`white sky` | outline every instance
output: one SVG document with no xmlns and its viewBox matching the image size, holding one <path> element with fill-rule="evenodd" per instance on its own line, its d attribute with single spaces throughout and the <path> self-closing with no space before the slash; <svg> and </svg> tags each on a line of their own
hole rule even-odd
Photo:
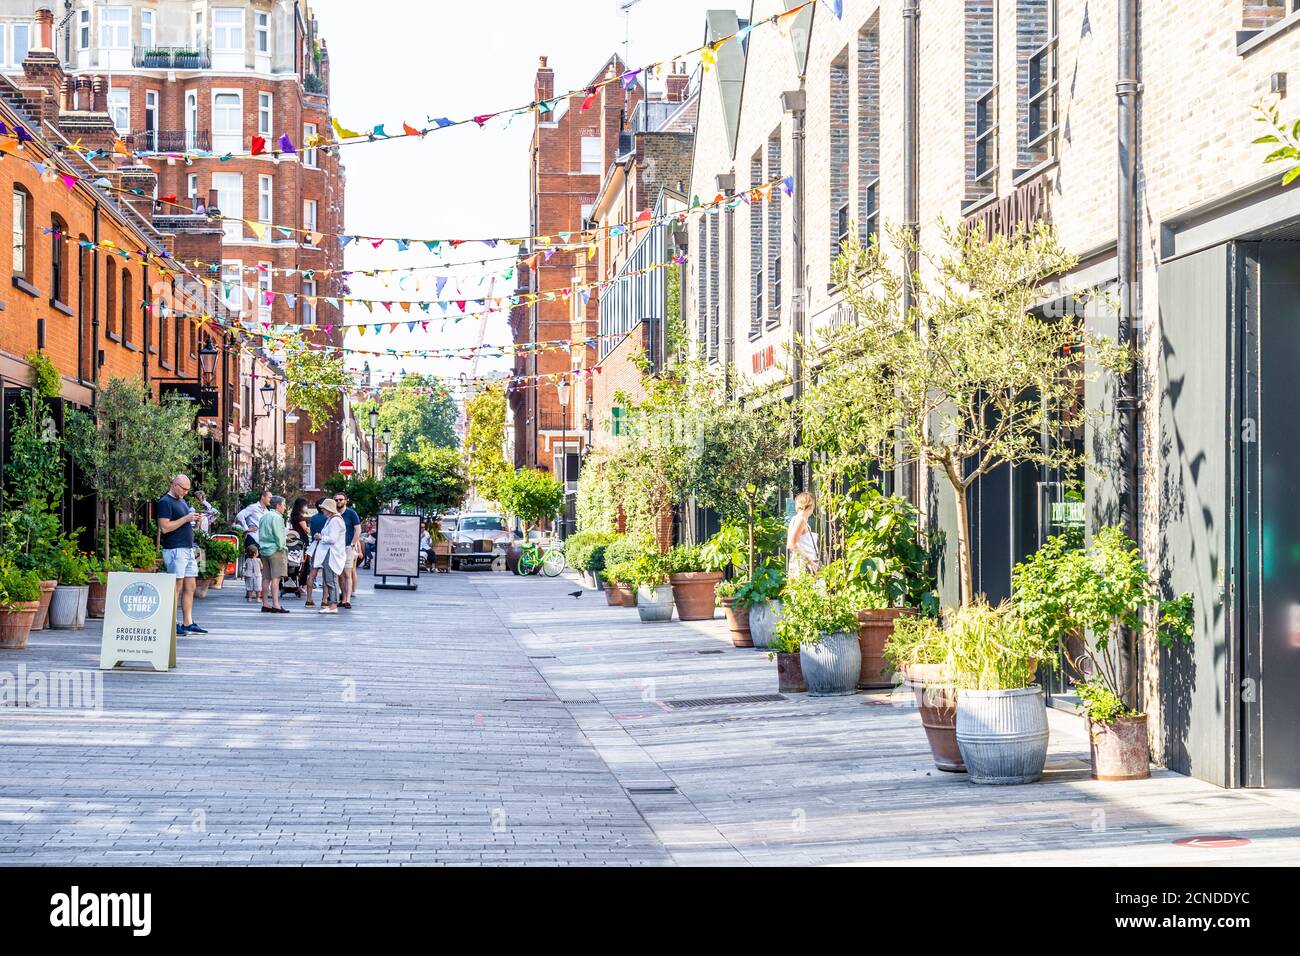
<svg viewBox="0 0 1300 956">
<path fill-rule="evenodd" d="M 367 131 L 380 122 L 399 132 L 404 120 L 422 129 L 430 116 L 456 120 L 530 103 L 539 55 L 547 55 L 556 75 L 556 94 L 586 84 L 611 53 L 623 53 L 626 22 L 621 0 L 502 0 L 462 3 L 407 0 L 315 0 L 311 3 L 330 53 L 332 110 L 346 129 Z M 497 119 L 481 130 L 472 124 L 414 138 L 342 148 L 347 171 L 346 230 L 351 233 L 419 238 L 522 235 L 528 233 L 528 149 L 532 118 L 523 114 L 508 129 Z M 727 5 L 713 0 L 640 0 L 630 12 L 630 62 L 635 68 L 699 46 L 704 36 L 706 10 Z M 458 324 L 430 321 L 429 331 L 348 333 L 347 346 L 367 349 L 452 347 L 475 344 L 479 321 L 467 318 Z M 345 252 L 348 269 L 417 266 L 441 261 L 420 246 L 403 253 L 387 242 L 379 251 L 356 241 Z M 433 299 L 432 273 L 414 273 L 402 289 L 374 278 L 353 277 L 352 296 L 388 299 Z M 372 362 L 372 366 L 455 376 L 470 369 L 470 361 L 453 358 Z M 501 345 L 511 341 L 507 319 L 503 312 L 489 317 L 484 344 Z M 344 317 L 347 323 L 390 320 L 381 306 L 372 315 L 358 304 Z M 479 259 L 502 254 L 475 243 L 453 253 L 458 259 Z M 507 369 L 512 360 L 483 358 L 478 374 Z M 409 317 L 395 308 L 392 319 L 426 318 L 415 308 Z M 349 365 L 360 366 L 364 357 L 350 356 Z"/>
</svg>

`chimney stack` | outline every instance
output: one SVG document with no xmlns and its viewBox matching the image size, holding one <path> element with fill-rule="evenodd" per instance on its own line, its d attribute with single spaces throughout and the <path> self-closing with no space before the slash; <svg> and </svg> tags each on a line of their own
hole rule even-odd
<svg viewBox="0 0 1300 956">
<path fill-rule="evenodd" d="M 536 74 L 535 97 L 538 102 L 553 99 L 555 78 L 553 70 L 548 67 L 548 56 L 540 56 L 539 61 L 539 67 Z"/>
<path fill-rule="evenodd" d="M 672 66 L 672 72 L 665 78 L 666 88 L 666 99 L 671 102 L 680 102 L 684 100 L 689 84 L 689 77 L 685 71 L 685 64 L 674 62 Z"/>
<path fill-rule="evenodd" d="M 93 79 L 92 94 L 92 111 L 99 113 L 108 113 L 108 85 L 106 80 L 103 76 L 98 76 Z"/>
</svg>

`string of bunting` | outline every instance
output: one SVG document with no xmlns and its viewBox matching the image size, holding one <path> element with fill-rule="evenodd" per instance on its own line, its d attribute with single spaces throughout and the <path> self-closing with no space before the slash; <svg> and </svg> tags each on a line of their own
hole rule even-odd
<svg viewBox="0 0 1300 956">
<path fill-rule="evenodd" d="M 271 145 L 266 137 L 252 136 L 247 152 L 216 152 L 208 150 L 161 151 L 133 151 L 119 138 L 111 153 L 123 156 L 191 161 L 196 158 L 216 158 L 222 161 L 268 155 L 275 157 L 298 154 L 299 149 L 330 151 L 345 146 L 414 138 L 423 139 L 431 133 L 472 124 L 483 130 L 492 121 L 504 118 L 506 129 L 520 116 L 530 114 L 553 115 L 563 101 L 573 97 L 583 96 L 581 110 L 590 109 L 602 89 L 615 83 L 630 91 L 642 78 L 661 77 L 665 66 L 698 54 L 704 72 L 709 72 L 717 63 L 718 51 L 729 42 L 744 42 L 751 32 L 765 26 L 780 26 L 814 5 L 818 0 L 807 0 L 790 9 L 745 25 L 736 32 L 662 60 L 597 81 L 591 85 L 555 95 L 548 99 L 459 119 L 426 115 L 426 125 L 417 127 L 403 119 L 400 133 L 387 131 L 387 123 L 373 125 L 369 131 L 356 131 L 343 126 L 336 117 L 330 122 L 337 139 L 332 141 L 319 134 L 306 138 L 299 148 L 285 132 Z M 842 16 L 842 0 L 823 0 L 838 18 Z M 97 156 L 109 154 L 104 150 L 87 150 L 81 146 L 81 151 Z"/>
</svg>

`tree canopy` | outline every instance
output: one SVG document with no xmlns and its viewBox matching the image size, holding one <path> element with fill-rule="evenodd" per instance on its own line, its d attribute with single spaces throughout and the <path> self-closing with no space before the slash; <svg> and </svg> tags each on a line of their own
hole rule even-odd
<svg viewBox="0 0 1300 956">
<path fill-rule="evenodd" d="M 378 430 L 388 430 L 390 434 L 390 454 L 415 453 L 424 440 L 437 447 L 454 448 L 458 445 L 455 429 L 458 413 L 456 401 L 440 380 L 409 374 L 398 387 L 380 401 L 371 400 L 360 407 L 357 412 L 364 422 L 372 407 L 378 409 Z"/>
<path fill-rule="evenodd" d="M 512 471 L 504 458 L 506 403 L 505 391 L 498 387 L 488 387 L 471 398 L 466 404 L 467 426 L 465 445 L 468 479 L 479 496 L 490 501 L 499 501 L 503 484 Z"/>
<path fill-rule="evenodd" d="M 381 484 L 381 497 L 424 514 L 438 513 L 461 506 L 467 490 L 467 483 L 458 451 L 453 449 L 437 447 L 425 439 L 414 452 L 402 452 L 395 455 L 388 461 Z"/>
<path fill-rule="evenodd" d="M 500 503 L 505 512 L 519 519 L 526 528 L 539 525 L 554 518 L 563 507 L 565 493 L 562 484 L 555 478 L 543 471 L 531 469 L 521 469 L 510 474 L 502 485 Z"/>
</svg>

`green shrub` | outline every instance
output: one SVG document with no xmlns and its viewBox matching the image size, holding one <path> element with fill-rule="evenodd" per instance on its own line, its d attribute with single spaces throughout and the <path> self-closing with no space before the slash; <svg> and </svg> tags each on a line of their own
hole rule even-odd
<svg viewBox="0 0 1300 956">
<path fill-rule="evenodd" d="M 92 572 L 92 559 L 73 548 L 64 548 L 52 569 L 59 584 L 67 586 L 82 586 L 87 583 Z"/>
<path fill-rule="evenodd" d="M 858 633 L 857 613 L 863 605 L 862 596 L 856 588 L 833 588 L 823 571 L 821 574 L 803 574 L 787 583 L 782 600 L 782 616 L 776 627 L 786 646 L 818 643 L 826 635 L 841 632 Z"/>
<path fill-rule="evenodd" d="M 625 564 L 649 549 L 649 543 L 632 537 L 619 537 L 605 546 L 604 559 L 606 569 L 613 565 Z"/>
<path fill-rule="evenodd" d="M 729 563 L 729 558 L 720 553 L 701 545 L 678 545 L 671 549 L 667 555 L 670 573 L 677 574 L 719 571 Z"/>
<path fill-rule="evenodd" d="M 155 565 L 158 557 L 158 551 L 153 540 L 132 525 L 121 525 L 112 529 L 110 536 L 110 554 L 119 558 L 127 563 L 131 569 L 140 568 L 152 569 Z"/>
<path fill-rule="evenodd" d="M 571 535 L 566 542 L 566 555 L 569 565 L 578 570 L 598 573 L 605 568 L 605 547 L 617 539 L 617 535 L 603 532 L 591 532 L 583 531 Z"/>
<path fill-rule="evenodd" d="M 20 603 L 38 601 L 41 596 L 40 578 L 34 570 L 17 568 L 11 564 L 0 569 L 0 609 L 11 610 Z"/>
</svg>

